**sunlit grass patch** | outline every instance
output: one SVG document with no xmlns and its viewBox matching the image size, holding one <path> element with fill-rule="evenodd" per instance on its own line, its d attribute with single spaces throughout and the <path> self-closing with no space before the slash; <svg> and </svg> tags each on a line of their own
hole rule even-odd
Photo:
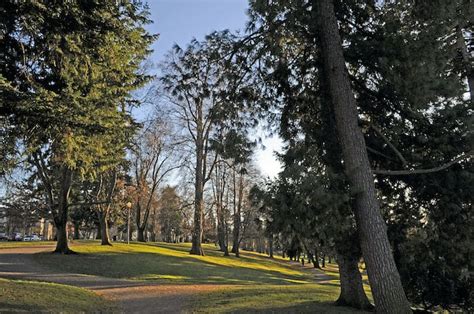
<svg viewBox="0 0 474 314">
<path fill-rule="evenodd" d="M 242 287 L 228 288 L 208 293 L 199 294 L 193 304 L 191 311 L 195 312 L 218 313 L 226 313 L 230 312 L 235 313 L 254 312 L 283 313 L 331 313 L 358 312 L 349 308 L 333 306 L 339 290 L 338 286 L 321 284 L 306 284 L 304 285 L 285 286 L 277 285 L 266 285 L 255 287 Z"/>
<path fill-rule="evenodd" d="M 85 274 L 128 279 L 175 283 L 180 284 L 192 284 L 203 283 L 210 284 L 302 284 L 312 282 L 312 275 L 307 271 L 292 267 L 287 263 L 273 260 L 261 255 L 243 252 L 240 258 L 234 256 L 226 257 L 213 245 L 205 245 L 206 256 L 189 255 L 189 244 L 147 243 L 133 243 L 129 245 L 122 243 L 116 243 L 112 246 L 102 246 L 97 242 L 79 241 L 70 246 L 80 255 L 68 256 L 46 254 L 38 254 L 34 257 L 40 263 L 60 270 Z"/>
<path fill-rule="evenodd" d="M 9 312 L 59 312 L 63 313 L 92 312 L 98 313 L 101 312 L 112 312 L 117 309 L 111 302 L 100 297 L 92 292 L 79 288 L 57 284 L 28 281 L 23 281 L 0 279 L 0 313 Z"/>
</svg>

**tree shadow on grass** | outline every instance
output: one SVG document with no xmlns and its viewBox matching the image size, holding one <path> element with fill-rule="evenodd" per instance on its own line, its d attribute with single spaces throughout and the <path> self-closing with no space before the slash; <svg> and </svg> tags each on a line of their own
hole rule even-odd
<svg viewBox="0 0 474 314">
<path fill-rule="evenodd" d="M 0 300 L 0 313 L 12 313 L 19 312 L 38 313 L 43 313 L 47 311 L 48 309 L 37 305 L 25 304 L 18 304 L 22 301 L 18 299 L 18 303 L 8 302 L 1 302 Z"/>
<path fill-rule="evenodd" d="M 359 311 L 349 307 L 336 306 L 334 303 L 328 302 L 323 302 L 309 301 L 294 305 L 279 307 L 270 307 L 263 309 L 248 308 L 244 308 L 238 309 L 234 311 L 230 311 L 230 313 L 295 313 L 371 313 L 369 312 Z"/>
<path fill-rule="evenodd" d="M 85 253 L 75 256 L 62 256 L 40 253 L 34 256 L 36 261 L 52 270 L 83 274 L 117 278 L 153 281 L 165 283 L 184 284 L 240 284 L 244 285 L 255 284 L 278 284 L 282 285 L 311 283 L 312 279 L 308 274 L 284 267 L 273 269 L 272 262 L 264 261 L 269 264 L 257 269 L 251 268 L 262 266 L 263 261 L 250 258 L 242 263 L 242 258 L 225 258 L 226 265 L 222 265 L 217 261 L 211 261 L 186 254 L 178 257 L 157 253 L 148 253 L 132 252 L 130 253 L 113 253 L 95 254 Z"/>
</svg>

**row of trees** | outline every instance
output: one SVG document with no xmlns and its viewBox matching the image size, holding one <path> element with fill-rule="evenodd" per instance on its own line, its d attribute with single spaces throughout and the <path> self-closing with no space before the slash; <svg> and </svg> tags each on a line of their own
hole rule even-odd
<svg viewBox="0 0 474 314">
<path fill-rule="evenodd" d="M 210 139 L 227 125 L 238 126 L 238 132 L 252 128 L 259 117 L 281 122 L 277 129 L 287 145 L 281 158 L 286 168 L 275 183 L 259 192 L 261 208 L 267 208 L 268 232 L 273 235 L 285 235 L 290 246 L 294 239 L 311 252 L 323 242 L 337 254 L 342 286 L 339 303 L 361 308 L 371 308 L 363 289 L 357 262 L 364 257 L 377 311 L 411 312 L 410 302 L 429 308 L 440 305 L 471 307 L 472 281 L 469 271 L 472 252 L 472 218 L 470 196 L 472 189 L 471 144 L 472 100 L 472 6 L 467 0 L 433 4 L 353 1 L 348 2 L 320 1 L 252 1 L 247 35 L 235 37 L 226 32 L 212 34 L 203 42 L 194 42 L 185 50 L 178 49 L 169 59 L 162 81 L 169 99 L 176 105 L 193 139 L 195 154 L 195 212 L 192 254 L 201 254 L 203 195 L 204 187 L 217 163 L 209 160 Z"/>
<path fill-rule="evenodd" d="M 108 245 L 108 221 L 123 219 L 124 208 L 131 204 L 139 242 L 154 236 L 156 222 L 160 223 L 162 236 L 171 242 L 179 229 L 191 228 L 191 254 L 203 255 L 202 241 L 216 241 L 225 255 L 229 255 L 229 241 L 232 252 L 239 256 L 239 244 L 251 235 L 266 239 L 270 256 L 275 243 L 290 251 L 303 250 L 317 262 L 318 250 L 324 249 L 337 257 L 342 288 L 338 303 L 363 309 L 372 308 L 365 294 L 358 265 L 362 257 L 365 262 L 377 312 L 410 312 L 412 305 L 472 308 L 472 185 L 472 98 L 473 8 L 470 1 L 409 2 L 312 0 L 270 1 L 251 0 L 247 33 L 237 36 L 226 31 L 211 34 L 202 41 L 193 40 L 186 48 L 175 47 L 163 62 L 151 93 L 158 110 L 151 120 L 139 126 L 131 117 L 129 109 L 138 104 L 131 93 L 151 80 L 140 67 L 154 38 L 142 28 L 148 21 L 146 8 L 137 2 L 67 3 L 50 10 L 41 3 L 7 3 L 0 13 L 4 29 L 0 84 L 2 107 L 2 172 L 14 166 L 17 156 L 23 156 L 33 187 L 43 193 L 43 201 L 57 226 L 57 252 L 68 253 L 66 225 L 73 208 L 95 210 L 103 243 Z M 249 163 L 256 143 L 248 135 L 263 121 L 286 142 L 280 158 L 284 167 L 277 179 L 265 185 Z M 182 181 L 178 189 L 162 188 L 166 181 Z"/>
</svg>

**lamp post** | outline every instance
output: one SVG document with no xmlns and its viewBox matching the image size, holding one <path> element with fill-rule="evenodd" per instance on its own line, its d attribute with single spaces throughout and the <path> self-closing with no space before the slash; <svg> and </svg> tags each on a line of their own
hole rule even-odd
<svg viewBox="0 0 474 314">
<path fill-rule="evenodd" d="M 130 210 L 132 206 L 132 203 L 127 201 L 126 206 L 128 210 L 128 214 L 127 231 L 127 244 L 130 244 Z"/>
</svg>

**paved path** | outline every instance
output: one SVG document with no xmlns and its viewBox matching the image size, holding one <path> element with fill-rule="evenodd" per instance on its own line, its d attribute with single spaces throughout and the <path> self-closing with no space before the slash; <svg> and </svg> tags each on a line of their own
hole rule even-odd
<svg viewBox="0 0 474 314">
<path fill-rule="evenodd" d="M 202 292 L 207 292 L 225 288 L 225 285 L 174 285 L 152 284 L 134 281 L 70 273 L 59 273 L 43 267 L 35 262 L 32 257 L 32 254 L 46 251 L 50 251 L 55 247 L 49 246 L 38 246 L 34 247 L 0 249 L 0 277 L 14 279 L 31 280 L 51 282 L 75 286 L 89 289 L 106 298 L 118 302 L 121 310 L 127 313 L 185 313 L 187 307 L 197 293 Z"/>
</svg>

